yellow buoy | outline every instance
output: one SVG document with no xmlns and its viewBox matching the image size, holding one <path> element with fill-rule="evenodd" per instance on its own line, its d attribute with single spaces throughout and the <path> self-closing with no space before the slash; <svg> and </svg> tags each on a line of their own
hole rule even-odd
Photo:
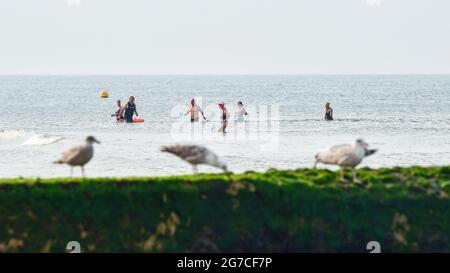
<svg viewBox="0 0 450 273">
<path fill-rule="evenodd" d="M 105 90 L 104 90 L 100 92 L 100 97 L 103 98 L 108 98 L 109 97 L 109 93 Z"/>
</svg>

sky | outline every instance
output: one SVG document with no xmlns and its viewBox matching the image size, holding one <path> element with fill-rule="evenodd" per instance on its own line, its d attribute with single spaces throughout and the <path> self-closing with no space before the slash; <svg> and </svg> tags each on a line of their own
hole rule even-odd
<svg viewBox="0 0 450 273">
<path fill-rule="evenodd" d="M 450 74 L 450 0 L 445 0 L 0 0 L 0 74 L 232 74 Z"/>
</svg>

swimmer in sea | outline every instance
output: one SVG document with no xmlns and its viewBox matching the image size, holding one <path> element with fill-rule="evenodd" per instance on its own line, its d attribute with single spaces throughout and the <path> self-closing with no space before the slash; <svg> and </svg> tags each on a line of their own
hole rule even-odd
<svg viewBox="0 0 450 273">
<path fill-rule="evenodd" d="M 136 114 L 136 116 L 140 116 L 138 114 L 134 96 L 130 96 L 129 99 L 129 100 L 122 110 L 122 114 L 124 112 L 125 121 L 128 123 L 134 122 L 133 121 L 133 115 Z"/>
<path fill-rule="evenodd" d="M 206 117 L 205 117 L 202 109 L 196 103 L 194 97 L 191 101 L 191 104 L 188 110 L 185 114 L 186 115 L 190 114 L 191 120 L 191 122 L 198 122 L 199 120 L 199 114 L 200 112 L 204 120 L 206 120 Z"/>
<path fill-rule="evenodd" d="M 327 102 L 325 106 L 325 115 L 324 120 L 329 121 L 333 120 L 333 109 L 331 107 L 329 102 Z"/>
<path fill-rule="evenodd" d="M 218 131 L 224 133 L 225 133 L 226 128 L 228 123 L 228 120 L 230 116 L 228 111 L 225 106 L 225 103 L 221 101 L 218 105 L 219 105 L 220 110 L 222 111 L 221 120 L 221 125 Z"/>
<path fill-rule="evenodd" d="M 236 117 L 236 121 L 239 122 L 243 122 L 245 121 L 244 116 L 248 115 L 248 114 L 241 101 L 240 100 L 237 104 L 238 110 Z"/>
<path fill-rule="evenodd" d="M 121 101 L 119 100 L 117 100 L 117 108 L 115 112 L 111 117 L 116 117 L 116 121 L 118 122 L 122 122 L 124 121 L 124 117 L 122 111 L 123 107 L 122 109 Z"/>
</svg>

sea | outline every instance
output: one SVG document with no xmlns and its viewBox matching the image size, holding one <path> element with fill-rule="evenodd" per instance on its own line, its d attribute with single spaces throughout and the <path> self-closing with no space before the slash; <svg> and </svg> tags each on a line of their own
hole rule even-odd
<svg viewBox="0 0 450 273">
<path fill-rule="evenodd" d="M 374 168 L 400 166 L 437 166 L 450 164 L 450 75 L 215 75 L 107 75 L 103 76 L 0 76 L 0 178 L 33 177 L 67 177 L 71 173 L 68 166 L 52 164 L 66 149 L 83 143 L 86 136 L 93 135 L 102 143 L 95 146 L 95 156 L 86 166 L 86 176 L 94 177 L 162 176 L 192 173 L 191 166 L 172 155 L 160 152 L 161 146 L 176 144 L 196 144 L 208 147 L 227 161 L 230 170 L 236 173 L 274 169 L 292 169 L 313 167 L 315 152 L 336 144 L 350 143 L 357 137 L 363 138 L 377 153 L 365 159 L 360 166 Z M 125 103 L 130 95 L 135 97 L 139 118 L 145 119 L 143 123 L 119 123 L 112 117 L 119 99 Z M 192 97 L 203 108 L 207 121 L 191 123 L 189 115 L 185 115 Z M 225 134 L 219 132 L 221 112 L 217 104 L 224 101 L 231 116 Z M 242 101 L 248 113 L 244 122 L 236 122 L 237 101 Z M 334 121 L 324 121 L 324 104 L 330 102 L 334 112 Z M 211 167 L 199 167 L 200 172 L 221 172 Z M 109 98 L 99 98 L 102 90 L 108 91 Z M 81 176 L 80 170 L 75 169 L 74 176 Z M 322 168 L 336 168 L 318 165 Z"/>
</svg>

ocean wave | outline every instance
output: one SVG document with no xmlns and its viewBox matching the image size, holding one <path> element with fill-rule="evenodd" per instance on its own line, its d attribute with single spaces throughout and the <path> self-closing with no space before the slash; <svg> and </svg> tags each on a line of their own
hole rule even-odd
<svg viewBox="0 0 450 273">
<path fill-rule="evenodd" d="M 64 139 L 63 137 L 53 137 L 45 135 L 34 135 L 36 136 L 32 136 L 22 143 L 23 146 L 40 146 L 49 145 L 60 141 Z"/>
<path fill-rule="evenodd" d="M 17 142 L 24 146 L 38 146 L 49 145 L 60 141 L 64 139 L 63 137 L 50 136 L 45 134 L 39 134 L 32 132 L 27 132 L 23 130 L 15 130 L 5 129 L 0 131 L 0 140 L 10 143 L 11 142 Z"/>
<path fill-rule="evenodd" d="M 2 129 L 4 130 L 0 130 L 0 140 L 9 140 L 21 138 L 26 137 L 27 133 L 24 131 L 20 130 L 16 130 Z"/>
</svg>

